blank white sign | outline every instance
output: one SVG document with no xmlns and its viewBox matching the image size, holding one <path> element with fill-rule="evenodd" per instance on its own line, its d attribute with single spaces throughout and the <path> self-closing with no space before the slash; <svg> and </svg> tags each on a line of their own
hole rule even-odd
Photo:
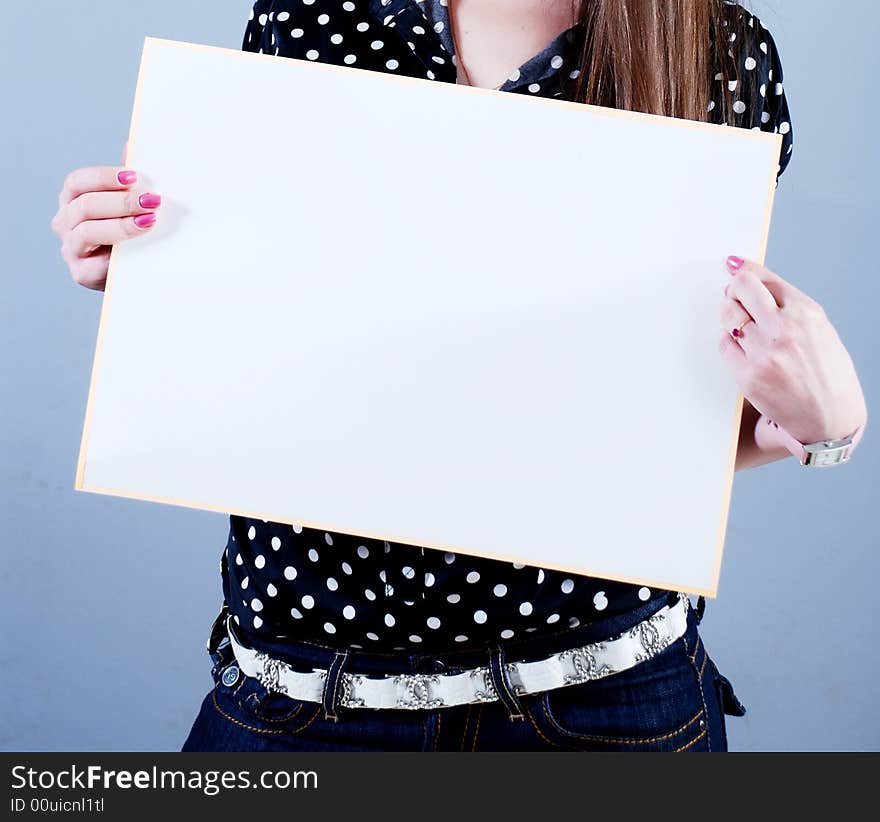
<svg viewBox="0 0 880 822">
<path fill-rule="evenodd" d="M 129 136 L 128 166 L 142 174 L 138 185 L 163 194 L 157 225 L 148 236 L 114 246 L 103 304 L 75 488 L 248 516 L 716 596 L 743 399 L 718 350 L 725 255 L 732 253 L 764 261 L 781 136 L 227 49 L 146 38 Z"/>
</svg>

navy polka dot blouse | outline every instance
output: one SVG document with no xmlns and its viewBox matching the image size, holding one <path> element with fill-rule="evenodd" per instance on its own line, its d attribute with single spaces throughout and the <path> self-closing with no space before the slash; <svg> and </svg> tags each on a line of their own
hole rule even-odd
<svg viewBox="0 0 880 822">
<path fill-rule="evenodd" d="M 224 597 L 241 635 L 265 647 L 286 638 L 386 652 L 468 647 L 531 634 L 546 634 L 633 609 L 650 600 L 667 598 L 668 591 L 507 562 L 231 515 L 227 544 L 220 560 Z M 254 4 L 243 38 L 243 50 L 456 83 L 457 73 L 446 0 L 259 0 Z M 747 37 L 731 34 L 727 53 L 753 82 L 741 85 L 716 76 L 709 116 L 717 123 L 784 134 L 779 173 L 786 168 L 792 149 L 792 135 L 781 66 L 773 39 L 755 16 L 747 15 Z M 549 97 L 562 96 L 564 81 L 576 78 L 575 51 L 581 29 L 578 23 L 510 74 L 500 91 Z M 733 95 L 732 123 L 720 120 L 723 94 Z"/>
</svg>

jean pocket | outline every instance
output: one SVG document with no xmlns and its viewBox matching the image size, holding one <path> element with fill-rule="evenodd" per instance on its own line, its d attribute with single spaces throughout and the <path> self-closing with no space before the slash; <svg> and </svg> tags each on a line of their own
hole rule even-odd
<svg viewBox="0 0 880 822">
<path fill-rule="evenodd" d="M 321 709 L 321 703 L 297 699 L 276 691 L 269 691 L 259 679 L 244 674 L 234 660 L 219 671 L 215 679 L 215 696 L 218 707 L 225 710 L 228 718 L 236 722 L 246 724 L 254 731 L 267 733 L 274 729 L 278 732 L 298 733 L 314 720 Z"/>
<path fill-rule="evenodd" d="M 534 695 L 526 703 L 534 725 L 539 734 L 557 748 L 586 751 L 694 751 L 707 749 L 706 717 L 704 703 L 694 683 L 692 671 L 683 643 L 679 640 L 651 658 L 630 669 L 599 679 L 552 689 Z"/>
</svg>

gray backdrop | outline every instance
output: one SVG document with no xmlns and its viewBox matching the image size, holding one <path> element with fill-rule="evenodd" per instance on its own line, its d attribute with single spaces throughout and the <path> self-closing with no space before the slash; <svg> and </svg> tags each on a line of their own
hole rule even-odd
<svg viewBox="0 0 880 822">
<path fill-rule="evenodd" d="M 49 225 L 65 173 L 76 167 L 117 163 L 127 133 L 142 39 L 147 35 L 239 48 L 249 0 L 155 0 L 148 4 L 121 4 L 116 0 L 37 0 L 5 5 L 0 62 L 4 124 L 2 131 L 3 337 L 3 528 L 0 747 L 7 750 L 178 750 L 211 683 L 203 641 L 221 599 L 219 564 L 228 522 L 224 515 L 79 492 L 73 486 L 102 295 L 72 283 Z M 878 436 L 870 430 L 851 464 L 823 471 L 807 471 L 790 460 L 736 474 L 719 598 L 710 602 L 702 630 L 708 649 L 750 710 L 745 718 L 728 720 L 732 750 L 880 749 L 880 703 L 875 696 L 880 667 L 876 628 L 880 559 L 876 529 Z M 876 316 L 879 295 L 876 235 L 878 176 L 876 102 L 878 5 L 861 0 L 840 2 L 757 0 L 752 5 L 775 35 L 782 56 L 795 133 L 795 153 L 778 191 L 768 264 L 822 303 L 854 357 L 873 416 L 879 415 Z"/>
</svg>

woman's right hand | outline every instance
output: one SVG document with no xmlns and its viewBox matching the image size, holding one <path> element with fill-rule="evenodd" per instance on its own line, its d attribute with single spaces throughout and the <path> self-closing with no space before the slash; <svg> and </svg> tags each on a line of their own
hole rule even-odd
<svg viewBox="0 0 880 822">
<path fill-rule="evenodd" d="M 112 244 L 116 242 L 148 233 L 156 219 L 156 210 L 162 201 L 158 194 L 137 189 L 137 173 L 124 167 L 127 150 L 127 141 L 122 152 L 123 166 L 101 166 L 76 169 L 68 174 L 59 195 L 59 207 L 51 222 L 52 231 L 61 238 L 61 254 L 75 282 L 95 290 L 104 290 Z"/>
</svg>

